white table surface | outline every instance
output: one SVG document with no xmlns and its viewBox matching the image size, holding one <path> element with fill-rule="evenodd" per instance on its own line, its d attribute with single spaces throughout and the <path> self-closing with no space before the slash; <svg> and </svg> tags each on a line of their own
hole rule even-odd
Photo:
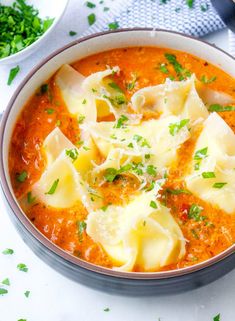
<svg viewBox="0 0 235 321">
<path fill-rule="evenodd" d="M 130 298 L 107 295 L 87 288 L 67 279 L 56 272 L 38 259 L 24 243 L 15 230 L 8 217 L 0 195 L 0 282 L 6 278 L 10 279 L 11 284 L 8 288 L 8 294 L 0 297 L 0 321 L 16 321 L 22 318 L 28 321 L 136 321 L 158 321 L 158 317 L 163 321 L 212 321 L 216 314 L 221 313 L 221 321 L 235 321 L 235 270 L 221 279 L 205 287 L 183 294 L 171 296 L 144 298 Z M 10 66 L 0 67 L 0 111 L 4 109 L 16 87 L 27 73 L 41 58 L 47 56 L 51 51 L 72 40 L 68 33 L 71 29 L 81 33 L 87 28 L 86 15 L 91 12 L 83 5 L 83 1 L 71 0 L 66 13 L 51 41 L 35 55 L 20 63 L 21 71 L 10 88 L 6 84 Z M 228 51 L 227 30 L 206 37 L 205 39 Z M 16 267 L 17 263 L 26 263 L 29 269 L 28 273 L 17 271 Z M 14 248 L 15 254 L 7 256 L 1 254 L 5 248 Z M 24 297 L 25 290 L 31 291 L 29 298 Z M 105 0 L 105 6 L 112 6 L 112 2 Z M 111 311 L 107 312 L 102 311 L 108 307 Z"/>
</svg>

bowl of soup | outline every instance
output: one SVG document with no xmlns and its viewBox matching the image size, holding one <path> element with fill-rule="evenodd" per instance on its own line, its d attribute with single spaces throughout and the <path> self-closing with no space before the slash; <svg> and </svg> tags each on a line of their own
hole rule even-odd
<svg viewBox="0 0 235 321">
<path fill-rule="evenodd" d="M 176 33 L 162 30 L 134 29 L 97 34 L 71 43 L 52 54 L 35 67 L 20 85 L 13 96 L 2 119 L 0 140 L 1 152 L 1 182 L 10 216 L 28 246 L 41 258 L 52 267 L 70 278 L 88 286 L 111 293 L 140 296 L 183 292 L 211 282 L 232 270 L 235 265 L 234 243 L 235 237 L 235 78 L 235 59 L 218 48 L 199 40 Z"/>
</svg>

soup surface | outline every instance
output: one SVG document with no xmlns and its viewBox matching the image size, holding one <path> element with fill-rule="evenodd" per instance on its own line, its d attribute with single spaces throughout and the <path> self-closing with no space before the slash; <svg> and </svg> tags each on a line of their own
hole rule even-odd
<svg viewBox="0 0 235 321">
<path fill-rule="evenodd" d="M 55 128 L 59 128 L 62 132 L 76 147 L 80 148 L 84 140 L 81 136 L 82 120 L 69 111 L 54 76 L 42 85 L 25 106 L 16 123 L 12 137 L 9 156 L 9 166 L 12 185 L 16 196 L 19 200 L 26 214 L 35 226 L 50 240 L 69 253 L 89 262 L 106 267 L 111 268 L 119 265 L 107 249 L 86 231 L 86 222 L 89 211 L 80 201 L 69 207 L 52 206 L 47 204 L 34 195 L 33 187 L 47 168 L 47 160 L 43 146 L 45 139 Z M 188 175 L 193 156 L 195 161 L 195 147 L 203 130 L 203 126 L 200 122 L 193 130 L 193 135 L 177 147 L 175 160 L 168 169 L 164 176 L 164 180 L 159 191 L 158 203 L 170 209 L 170 213 L 182 232 L 185 243 L 185 253 L 174 260 L 154 268 L 143 268 L 140 260 L 130 269 L 134 271 L 163 270 L 178 269 L 193 265 L 208 259 L 223 251 L 233 244 L 235 240 L 235 211 L 227 210 L 200 196 L 200 191 L 195 192 L 195 187 L 184 178 Z M 145 87 L 154 86 L 165 83 L 166 78 L 176 81 L 185 81 L 191 74 L 195 74 L 198 80 L 203 86 L 215 91 L 229 95 L 232 101 L 235 97 L 235 80 L 211 64 L 189 54 L 168 49 L 147 47 L 119 49 L 97 54 L 76 62 L 71 66 L 81 74 L 86 77 L 94 73 L 118 66 L 121 72 L 115 72 L 111 75 L 112 81 L 124 97 L 128 105 L 134 93 Z M 92 181 L 90 185 L 102 198 L 101 208 L 108 215 L 107 206 L 123 206 L 129 202 L 142 183 L 135 175 L 118 172 L 113 177 L 101 182 L 98 174 L 97 182 Z M 235 131 L 235 113 L 233 105 L 229 104 L 231 108 L 224 108 L 220 103 L 213 109 Z M 143 111 L 142 121 L 159 120 L 160 112 L 149 108 Z M 151 181 L 147 181 L 147 189 L 151 190 L 150 186 L 152 181 L 163 178 L 155 173 L 158 167 L 148 167 L 149 175 L 157 176 Z M 107 115 L 100 114 L 97 122 L 111 122 L 115 121 L 113 114 Z M 103 154 L 97 151 L 96 160 L 100 166 L 105 160 Z M 215 186 L 221 191 L 226 187 L 227 182 L 221 179 Z M 209 168 L 202 173 L 203 176 L 213 176 L 213 171 Z M 59 182 L 55 181 L 48 194 L 54 192 Z M 185 125 L 181 122 L 176 125 L 176 132 Z M 126 120 L 121 116 L 122 123 Z M 199 156 L 199 162 L 204 157 Z M 152 202 L 153 209 L 156 203 Z M 203 144 L 201 150 L 206 148 Z"/>
</svg>

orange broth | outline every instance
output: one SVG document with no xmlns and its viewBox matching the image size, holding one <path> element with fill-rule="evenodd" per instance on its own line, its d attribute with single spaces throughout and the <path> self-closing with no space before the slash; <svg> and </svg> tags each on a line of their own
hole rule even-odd
<svg viewBox="0 0 235 321">
<path fill-rule="evenodd" d="M 44 92 L 37 91 L 25 106 L 16 123 L 12 137 L 9 156 L 9 166 L 12 185 L 16 196 L 19 200 L 30 191 L 32 186 L 40 177 L 46 165 L 46 161 L 41 147 L 46 137 L 57 125 L 75 145 L 80 139 L 79 127 L 77 121 L 68 111 L 52 78 L 47 83 L 49 90 Z M 183 144 L 178 152 L 178 160 L 176 166 L 170 170 L 169 176 L 162 192 L 162 201 L 170 208 L 172 214 L 180 226 L 187 241 L 186 246 L 186 255 L 179 263 L 164 267 L 164 270 L 176 269 L 186 267 L 208 259 L 223 251 L 233 244 L 235 240 L 235 215 L 230 215 L 220 210 L 190 194 L 171 195 L 166 189 L 186 188 L 181 179 L 185 170 L 185 165 L 191 157 L 195 142 L 195 138 Z M 235 80 L 218 68 L 203 60 L 186 53 L 167 49 L 151 47 L 140 47 L 134 48 L 118 49 L 97 54 L 76 62 L 72 66 L 85 76 L 107 69 L 107 65 L 111 67 L 120 66 L 120 75 L 114 75 L 114 80 L 124 91 L 129 100 L 134 92 L 144 87 L 163 83 L 170 74 L 176 77 L 173 66 L 168 63 L 164 55 L 166 53 L 175 54 L 179 63 L 186 69 L 196 74 L 197 78 L 201 79 L 203 75 L 209 78 L 216 76 L 216 80 L 206 85 L 211 88 L 228 94 L 235 98 Z M 50 240 L 66 251 L 85 260 L 95 264 L 111 268 L 114 264 L 105 253 L 100 245 L 94 243 L 85 231 L 79 234 L 78 223 L 85 219 L 88 213 L 81 204 L 68 209 L 56 209 L 37 202 L 25 212 L 34 225 Z M 126 177 L 121 177 L 110 183 L 105 183 L 102 187 L 102 193 L 107 203 L 122 204 L 128 201 L 129 195 L 136 190 L 136 183 L 133 179 Z M 193 202 L 203 207 L 203 213 L 206 217 L 205 221 L 197 221 L 188 218 L 188 211 Z M 219 113 L 235 132 L 235 115 L 233 110 Z M 23 171 L 27 171 L 27 179 L 22 182 L 17 181 L 16 176 Z M 127 84 L 133 81 L 134 75 L 138 77 L 134 88 L 127 91 Z M 167 64 L 169 74 L 162 72 L 159 67 L 163 63 Z M 134 271 L 140 271 L 137 266 Z M 149 114 L 148 118 L 155 116 Z"/>
</svg>

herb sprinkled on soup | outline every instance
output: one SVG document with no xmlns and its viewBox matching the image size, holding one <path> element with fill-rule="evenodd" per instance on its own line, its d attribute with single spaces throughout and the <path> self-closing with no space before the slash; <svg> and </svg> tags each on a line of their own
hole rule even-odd
<svg viewBox="0 0 235 321">
<path fill-rule="evenodd" d="M 9 158 L 9 167 L 13 189 L 25 213 L 36 227 L 49 239 L 70 254 L 98 265 L 123 271 L 148 272 L 183 268 L 209 259 L 231 246 L 235 240 L 235 194 L 234 190 L 235 174 L 235 135 L 235 80 L 211 64 L 189 54 L 168 49 L 151 47 L 137 47 L 109 51 L 90 56 L 71 65 L 63 65 L 50 80 L 45 81 L 25 106 L 16 123 L 12 137 Z"/>
</svg>

